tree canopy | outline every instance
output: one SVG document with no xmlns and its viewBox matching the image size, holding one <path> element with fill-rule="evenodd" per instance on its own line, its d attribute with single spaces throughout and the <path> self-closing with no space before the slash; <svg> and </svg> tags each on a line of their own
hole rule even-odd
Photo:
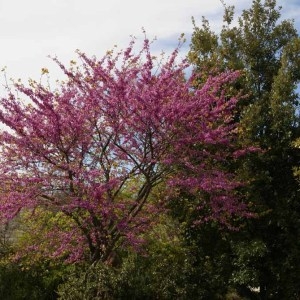
<svg viewBox="0 0 300 300">
<path fill-rule="evenodd" d="M 300 244 L 299 165 L 300 151 L 299 121 L 300 39 L 292 20 L 281 19 L 281 9 L 274 0 L 255 0 L 236 19 L 234 8 L 221 1 L 224 7 L 223 28 L 215 33 L 204 16 L 199 27 L 193 18 L 194 31 L 191 38 L 190 51 L 185 59 L 179 59 L 181 44 L 167 57 L 159 59 L 153 55 L 151 42 L 145 37 L 139 49 L 134 38 L 124 50 L 113 49 L 99 59 L 78 51 L 78 63 L 72 60 L 68 66 L 53 58 L 66 78 L 53 88 L 41 78 L 39 82 L 30 79 L 27 85 L 18 80 L 11 86 L 7 85 L 7 94 L 0 101 L 0 298 L 8 299 L 130 299 L 300 299 Z M 48 76 L 48 69 L 42 68 L 42 76 Z"/>
<path fill-rule="evenodd" d="M 217 74 L 226 70 L 238 70 L 242 73 L 238 82 L 227 91 L 240 90 L 247 96 L 238 106 L 235 119 L 239 121 L 239 143 L 259 146 L 263 151 L 244 160 L 236 169 L 239 176 L 250 184 L 243 192 L 258 214 L 260 218 L 252 219 L 240 233 L 239 238 L 232 236 L 232 252 L 237 254 L 233 264 L 238 267 L 233 281 L 241 286 L 242 290 L 250 292 L 249 286 L 259 286 L 261 299 L 290 299 L 299 295 L 298 279 L 300 272 L 299 267 L 299 245 L 297 236 L 299 236 L 299 186 L 294 174 L 294 168 L 299 165 L 299 150 L 293 146 L 299 138 L 299 96 L 297 88 L 300 78 L 299 68 L 300 40 L 292 20 L 281 20 L 280 7 L 276 7 L 276 0 L 254 0 L 250 8 L 244 10 L 236 21 L 233 7 L 225 6 L 222 31 L 218 33 L 211 31 L 208 19 L 203 18 L 202 25 L 198 27 L 194 21 L 194 30 L 189 57 L 197 71 L 208 74 Z M 287 289 L 287 281 L 291 285 Z M 201 86 L 201 79 L 197 84 Z M 288 280 L 286 274 L 290 274 Z"/>
<path fill-rule="evenodd" d="M 245 206 L 232 192 L 240 183 L 234 179 L 234 175 L 216 167 L 211 163 L 240 156 L 235 144 L 235 125 L 232 119 L 238 97 L 227 98 L 222 91 L 222 86 L 236 80 L 238 73 L 228 71 L 208 79 L 201 89 L 193 89 L 194 74 L 186 80 L 184 70 L 188 65 L 186 61 L 177 62 L 178 48 L 158 69 L 150 52 L 150 42 L 145 38 L 143 49 L 135 55 L 132 42 L 126 50 L 116 54 L 108 53 L 100 60 L 78 53 L 83 64 L 77 67 L 73 64 L 69 69 L 55 59 L 68 78 L 54 91 L 39 83 L 31 82 L 29 88 L 18 82 L 15 86 L 16 92 L 10 89 L 8 97 L 1 99 L 0 121 L 8 127 L 1 134 L 1 220 L 11 220 L 24 209 L 32 211 L 32 217 L 37 207 L 61 213 L 69 219 L 65 230 L 55 225 L 47 237 L 54 242 L 52 255 L 65 255 L 70 261 L 82 259 L 88 250 L 92 260 L 107 260 L 114 249 L 124 242 L 136 248 L 141 241 L 141 234 L 154 220 L 156 215 L 164 206 L 171 192 L 181 187 L 192 193 L 204 191 L 210 195 L 208 204 L 211 210 L 208 216 L 227 224 L 230 215 L 247 215 Z M 149 201 L 152 191 L 163 182 L 169 189 L 167 194 L 161 192 L 157 198 Z M 32 245 L 33 249 L 38 249 L 38 245 Z"/>
</svg>

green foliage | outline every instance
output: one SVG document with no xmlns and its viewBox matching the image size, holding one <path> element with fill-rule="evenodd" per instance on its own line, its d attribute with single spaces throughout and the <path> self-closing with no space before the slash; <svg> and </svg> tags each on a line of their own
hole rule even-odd
<svg viewBox="0 0 300 300">
<path fill-rule="evenodd" d="M 233 258 L 234 271 L 232 275 L 232 280 L 235 284 L 242 285 L 249 285 L 249 283 L 251 287 L 259 287 L 259 278 L 256 270 L 259 265 L 264 258 L 267 251 L 266 245 L 260 240 L 253 240 L 248 243 L 244 242 L 233 243 L 232 247 L 234 259 Z"/>
<path fill-rule="evenodd" d="M 178 238 L 180 231 L 176 230 L 170 219 L 166 224 L 156 226 L 147 238 L 147 246 L 142 253 L 128 252 L 118 253 L 118 259 L 110 265 L 104 264 L 99 262 L 92 265 L 73 266 L 72 271 L 67 275 L 64 283 L 59 286 L 58 293 L 61 299 L 169 299 L 186 299 L 188 287 L 188 273 L 190 270 L 190 257 Z"/>
<path fill-rule="evenodd" d="M 41 251 L 37 251 L 28 245 L 39 243 L 42 251 L 50 251 L 46 248 L 54 245 L 48 242 L 46 237 L 50 230 L 53 229 L 53 224 L 55 218 L 60 218 L 60 225 L 65 227 L 69 224 L 67 220 L 60 215 L 52 212 L 40 209 L 34 212 L 28 211 L 23 211 L 19 216 L 2 228 L 1 254 L 0 261 L 0 299 L 8 300 L 29 299 L 38 300 L 49 299 L 57 299 L 57 295 L 56 291 L 58 286 L 62 281 L 63 274 L 68 271 L 69 266 L 65 265 L 59 258 L 50 258 L 46 259 L 44 255 L 41 255 Z"/>
<path fill-rule="evenodd" d="M 191 286 L 189 293 L 189 298 L 200 299 L 224 299 L 225 295 L 228 291 L 229 287 L 229 279 L 232 272 L 231 261 L 231 253 L 227 239 L 227 235 L 224 231 L 220 230 L 216 224 L 204 224 L 199 227 L 187 226 L 185 237 L 187 248 L 188 248 L 192 258 L 192 267 L 189 271 L 189 277 L 188 281 Z"/>
<path fill-rule="evenodd" d="M 71 272 L 67 276 L 67 278 L 63 284 L 59 286 L 58 291 L 59 299 L 69 300 L 82 299 L 113 299 L 114 288 L 117 287 L 117 280 L 114 279 L 114 274 L 113 270 L 103 264 L 99 262 L 98 264 L 94 264 L 90 266 L 79 266 L 73 265 Z"/>
<path fill-rule="evenodd" d="M 0 269 L 0 298 L 4 300 L 19 300 L 23 299 L 42 300 L 48 300 L 57 299 L 56 289 L 61 280 L 64 267 L 57 267 L 42 265 L 32 265 L 29 267 L 25 267 L 19 264 L 11 262 L 1 262 Z"/>
<path fill-rule="evenodd" d="M 18 257 L 22 257 L 23 264 L 26 260 L 30 265 L 34 263 L 38 264 L 42 261 L 46 260 L 63 261 L 68 254 L 70 250 L 66 249 L 63 251 L 58 251 L 63 243 L 67 243 L 69 241 L 59 238 L 58 231 L 59 230 L 66 232 L 71 231 L 74 223 L 74 221 L 64 213 L 58 211 L 48 210 L 44 208 L 38 208 L 33 211 L 24 209 L 18 217 L 18 221 L 17 225 L 12 233 L 15 237 L 12 246 L 14 252 Z"/>
<path fill-rule="evenodd" d="M 234 18 L 234 8 L 225 6 L 224 25 L 219 35 L 210 29 L 208 20 L 203 17 L 202 26 L 198 27 L 195 21 L 189 57 L 195 67 L 202 75 L 203 79 L 224 70 L 240 70 L 241 76 L 239 80 L 231 89 L 241 91 L 248 96 L 241 103 L 236 113 L 236 117 L 240 122 L 238 130 L 239 144 L 259 146 L 263 151 L 255 155 L 248 156 L 237 165 L 229 165 L 228 168 L 235 171 L 242 180 L 249 184 L 242 190 L 246 200 L 257 213 L 258 218 L 246 221 L 241 232 L 227 235 L 228 245 L 222 251 L 232 251 L 232 259 L 231 263 L 233 271 L 229 281 L 244 295 L 256 297 L 249 287 L 260 287 L 260 299 L 298 299 L 300 292 L 299 278 L 300 274 L 300 246 L 299 242 L 300 230 L 300 204 L 299 185 L 294 175 L 298 170 L 300 154 L 298 145 L 299 141 L 299 96 L 296 89 L 300 79 L 300 39 L 292 21 L 280 19 L 280 8 L 276 8 L 276 0 L 254 0 L 251 7 L 243 11 L 237 22 L 233 22 Z M 200 80 L 194 84 L 201 86 L 204 81 Z M 199 235 L 206 234 L 204 229 Z"/>
</svg>

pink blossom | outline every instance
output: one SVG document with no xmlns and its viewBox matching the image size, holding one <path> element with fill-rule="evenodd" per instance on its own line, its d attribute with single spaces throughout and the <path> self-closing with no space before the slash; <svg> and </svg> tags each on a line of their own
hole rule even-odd
<svg viewBox="0 0 300 300">
<path fill-rule="evenodd" d="M 78 70 L 69 69 L 55 58 L 56 62 L 68 78 L 53 91 L 37 83 L 28 88 L 21 84 L 16 85 L 16 93 L 25 95 L 27 100 L 23 101 L 13 93 L 0 100 L 0 121 L 10 129 L 1 132 L 0 165 L 0 180 L 1 184 L 0 215 L 2 219 L 10 220 L 23 208 L 45 207 L 54 211 L 61 211 L 77 225 L 70 233 L 57 229 L 54 239 L 50 232 L 47 238 L 54 240 L 52 257 L 66 255 L 70 261 L 80 259 L 88 248 L 93 260 L 106 260 L 117 244 L 128 243 L 135 247 L 141 243 L 140 235 L 152 225 L 156 214 L 161 211 L 169 198 L 164 195 L 150 204 L 149 198 L 155 186 L 167 181 L 169 193 L 177 188 L 183 188 L 192 193 L 203 191 L 211 195 L 211 215 L 206 217 L 223 220 L 225 211 L 227 216 L 242 215 L 246 207 L 237 200 L 233 191 L 239 186 L 233 175 L 220 170 L 218 166 L 220 162 L 237 156 L 245 150 L 236 149 L 233 116 L 237 98 L 226 99 L 222 92 L 222 85 L 232 83 L 238 76 L 238 72 L 228 72 L 209 79 L 199 91 L 193 88 L 194 73 L 186 79 L 185 69 L 189 66 L 186 61 L 178 61 L 178 48 L 158 67 L 150 54 L 150 41 L 145 40 L 143 48 L 138 54 L 134 54 L 132 41 L 126 50 L 115 55 L 108 54 L 99 60 L 78 52 L 83 64 Z M 76 243 L 75 238 L 81 242 Z"/>
</svg>

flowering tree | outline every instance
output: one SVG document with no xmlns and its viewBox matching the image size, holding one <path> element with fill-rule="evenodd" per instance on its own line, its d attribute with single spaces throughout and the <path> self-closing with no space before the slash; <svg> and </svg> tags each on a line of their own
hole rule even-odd
<svg viewBox="0 0 300 300">
<path fill-rule="evenodd" d="M 209 195 L 210 217 L 226 222 L 227 217 L 246 214 L 244 205 L 237 200 L 233 192 L 238 185 L 233 176 L 218 168 L 219 163 L 238 155 L 234 145 L 234 125 L 231 117 L 238 99 L 225 97 L 221 87 L 236 79 L 238 73 L 225 73 L 213 78 L 209 78 L 200 90 L 193 90 L 194 74 L 187 80 L 184 72 L 188 65 L 185 61 L 177 62 L 178 49 L 161 65 L 155 64 L 155 58 L 150 55 L 150 41 L 145 40 L 141 52 L 134 54 L 134 42 L 125 50 L 115 55 L 109 52 L 100 60 L 78 53 L 83 65 L 67 68 L 54 58 L 68 78 L 54 91 L 40 83 L 31 82 L 29 87 L 16 83 L 14 91 L 10 90 L 6 98 L 0 100 L 0 121 L 7 126 L 1 131 L 0 200 L 0 213 L 2 221 L 9 221 L 23 210 L 35 212 L 38 207 L 54 212 L 66 219 L 63 226 L 53 227 L 46 237 L 56 241 L 52 255 L 66 254 L 70 260 L 79 260 L 88 249 L 92 260 L 107 260 L 115 248 L 126 242 L 134 246 L 139 243 L 139 236 L 150 224 L 154 215 L 162 208 L 168 199 L 168 195 L 180 187 L 192 193 L 203 191 Z M 167 192 L 159 194 L 159 199 L 150 198 L 154 189 L 163 183 L 167 188 Z"/>
</svg>

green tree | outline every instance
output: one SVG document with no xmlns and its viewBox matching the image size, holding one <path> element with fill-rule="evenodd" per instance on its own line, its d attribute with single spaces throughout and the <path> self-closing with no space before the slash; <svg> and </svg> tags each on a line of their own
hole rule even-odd
<svg viewBox="0 0 300 300">
<path fill-rule="evenodd" d="M 259 299 L 298 299 L 300 292 L 300 258 L 300 219 L 299 186 L 293 172 L 294 166 L 299 164 L 299 149 L 292 146 L 293 142 L 299 138 L 299 117 L 297 85 L 300 78 L 300 40 L 292 20 L 281 20 L 280 7 L 276 6 L 276 0 L 254 0 L 250 8 L 243 11 L 237 22 L 234 22 L 234 7 L 225 6 L 224 24 L 220 33 L 213 32 L 207 19 L 203 18 L 201 27 L 197 26 L 195 20 L 189 56 L 196 69 L 201 72 L 203 79 L 225 70 L 240 70 L 241 76 L 237 84 L 227 89 L 230 94 L 232 89 L 240 90 L 247 95 L 237 111 L 236 118 L 240 121 L 239 132 L 239 142 L 245 145 L 257 145 L 263 150 L 258 154 L 249 156 L 236 168 L 238 175 L 249 184 L 243 190 L 245 197 L 255 210 L 259 217 L 245 223 L 243 229 L 238 233 L 231 233 L 228 241 L 232 254 L 233 275 L 230 281 L 244 294 L 254 295 L 248 287 L 259 287 Z M 195 84 L 202 85 L 200 80 Z"/>
<path fill-rule="evenodd" d="M 117 264 L 109 265 L 99 262 L 92 265 L 86 264 L 73 265 L 70 269 L 70 273 L 66 274 L 64 282 L 59 286 L 58 291 L 59 299 L 153 299 L 199 299 L 190 297 L 191 286 L 189 284 L 188 277 L 191 267 L 191 259 L 187 250 L 182 244 L 180 238 L 180 230 L 177 226 L 177 224 L 165 216 L 160 216 L 160 224 L 157 225 L 144 237 L 146 241 L 143 248 L 138 253 L 129 249 L 122 249 L 117 253 L 119 260 Z"/>
</svg>

